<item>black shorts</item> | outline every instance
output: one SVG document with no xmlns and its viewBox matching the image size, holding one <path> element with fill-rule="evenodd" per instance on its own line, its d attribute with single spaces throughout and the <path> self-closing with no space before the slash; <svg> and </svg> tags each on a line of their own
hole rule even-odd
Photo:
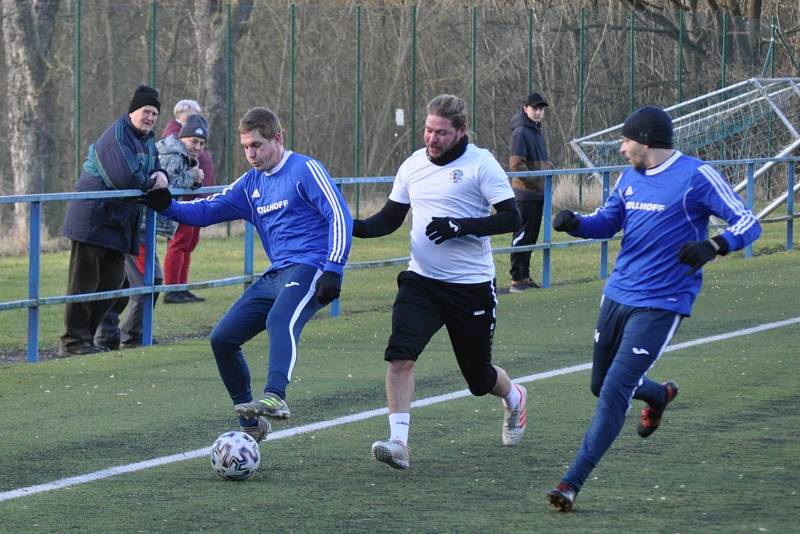
<svg viewBox="0 0 800 534">
<path fill-rule="evenodd" d="M 392 331 L 385 354 L 385 360 L 416 360 L 432 337 L 443 325 L 447 327 L 450 340 L 463 375 L 468 379 L 476 374 L 495 374 L 491 361 L 491 349 L 496 320 L 496 294 L 494 281 L 472 284 L 449 283 L 424 277 L 410 271 L 403 271 L 397 276 L 398 292 L 393 306 Z"/>
</svg>

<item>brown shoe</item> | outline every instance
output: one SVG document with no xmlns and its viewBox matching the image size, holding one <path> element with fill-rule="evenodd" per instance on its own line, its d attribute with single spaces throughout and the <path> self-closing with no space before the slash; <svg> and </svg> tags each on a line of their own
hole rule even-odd
<svg viewBox="0 0 800 534">
<path fill-rule="evenodd" d="M 642 438 L 646 438 L 655 432 L 659 428 L 664 411 L 669 403 L 678 395 L 679 387 L 677 383 L 673 381 L 668 381 L 663 384 L 667 390 L 666 399 L 664 406 L 660 411 L 648 405 L 642 410 L 639 422 L 637 426 L 637 432 Z"/>
<path fill-rule="evenodd" d="M 558 511 L 565 512 L 572 512 L 578 489 L 566 482 L 562 482 L 548 492 L 547 497 L 550 505 Z"/>
<path fill-rule="evenodd" d="M 527 278 L 522 280 L 512 280 L 509 290 L 512 293 L 517 293 L 522 292 L 526 290 L 531 286 L 530 280 L 531 279 Z"/>
</svg>

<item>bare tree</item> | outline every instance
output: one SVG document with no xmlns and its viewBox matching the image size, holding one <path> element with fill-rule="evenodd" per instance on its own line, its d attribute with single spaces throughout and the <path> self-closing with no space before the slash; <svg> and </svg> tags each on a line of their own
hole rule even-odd
<svg viewBox="0 0 800 534">
<path fill-rule="evenodd" d="M 241 37 L 253 10 L 253 0 L 239 0 L 235 4 L 230 22 L 230 35 L 228 31 L 228 19 L 225 7 L 227 3 L 220 0 L 195 0 L 195 13 L 200 14 L 195 21 L 195 37 L 198 49 L 204 50 L 200 67 L 203 91 L 202 101 L 212 132 L 224 132 L 224 136 L 215 136 L 222 141 L 215 144 L 215 148 L 212 152 L 217 176 L 223 176 L 228 155 L 226 151 L 226 146 L 232 146 L 232 142 L 226 142 L 232 137 L 232 132 L 228 131 L 226 120 L 226 97 L 227 93 L 226 72 L 227 61 L 226 46 L 234 47 Z"/>
<path fill-rule="evenodd" d="M 49 173 L 57 167 L 58 155 L 53 125 L 56 115 L 56 103 L 50 58 L 50 48 L 56 28 L 55 19 L 59 9 L 59 0 L 35 0 L 28 2 L 20 2 L 13 0 L 1 0 L 0 12 L 5 40 L 4 57 L 7 74 L 6 97 L 8 102 L 14 105 L 7 105 L 8 121 L 8 137 L 15 194 L 39 193 L 44 191 L 45 180 Z M 16 203 L 13 234 L 18 241 L 27 241 L 29 226 L 30 203 Z"/>
</svg>

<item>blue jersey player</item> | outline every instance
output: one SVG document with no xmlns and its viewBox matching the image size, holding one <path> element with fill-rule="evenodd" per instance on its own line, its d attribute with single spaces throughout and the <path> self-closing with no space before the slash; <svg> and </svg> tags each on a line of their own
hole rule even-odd
<svg viewBox="0 0 800 534">
<path fill-rule="evenodd" d="M 563 210 L 556 215 L 553 228 L 581 238 L 608 238 L 623 229 L 624 235 L 614 269 L 604 289 L 594 339 L 591 391 L 598 399 L 595 414 L 575 459 L 559 484 L 548 493 L 548 500 L 555 509 L 566 512 L 572 510 L 576 496 L 590 473 L 619 434 L 633 398 L 646 402 L 637 427 L 638 434 L 645 439 L 659 427 L 664 410 L 678 393 L 678 385 L 671 381 L 660 384 L 648 378 L 648 373 L 672 338 L 683 318 L 691 314 L 692 305 L 701 288 L 703 265 L 716 257 L 744 247 L 758 238 L 761 230 L 758 221 L 716 169 L 698 159 L 686 156 L 672 148 L 672 120 L 666 112 L 654 107 L 644 107 L 631 114 L 623 125 L 621 152 L 631 166 L 623 171 L 605 205 L 586 216 Z M 709 218 L 713 215 L 726 220 L 729 225 L 720 235 L 706 240 Z"/>
<path fill-rule="evenodd" d="M 296 362 L 298 345 L 303 327 L 315 312 L 339 296 L 343 271 L 351 245 L 352 221 L 347 205 L 322 164 L 315 159 L 284 148 L 280 120 L 270 109 L 258 107 L 248 111 L 240 121 L 239 132 L 245 155 L 252 168 L 220 193 L 207 198 L 184 202 L 174 202 L 166 188 L 145 198 L 148 205 L 182 224 L 202 227 L 225 221 L 242 219 L 254 225 L 271 264 L 270 268 L 241 295 L 210 333 L 210 342 L 221 377 L 233 402 L 242 430 L 261 442 L 271 429 L 268 417 L 286 419 L 291 415 L 286 401 L 286 389 Z M 250 372 L 242 350 L 243 344 L 266 328 L 270 339 L 267 377 L 263 397 L 253 401 Z"/>
</svg>

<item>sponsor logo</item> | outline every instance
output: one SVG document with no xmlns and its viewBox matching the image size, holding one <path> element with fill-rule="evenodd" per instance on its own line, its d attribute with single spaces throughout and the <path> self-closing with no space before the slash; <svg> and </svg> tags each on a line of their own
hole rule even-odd
<svg viewBox="0 0 800 534">
<path fill-rule="evenodd" d="M 646 349 L 639 348 L 633 347 L 632 352 L 637 355 L 649 355 L 649 351 Z"/>
<path fill-rule="evenodd" d="M 660 212 L 665 210 L 666 206 L 662 204 L 634 201 L 626 201 L 626 210 L 637 210 L 653 212 Z"/>
<path fill-rule="evenodd" d="M 480 316 L 485 314 L 487 312 L 484 310 L 477 310 L 473 312 L 473 316 Z"/>
<path fill-rule="evenodd" d="M 285 208 L 288 204 L 288 200 L 283 200 L 274 202 L 265 206 L 258 206 L 257 209 L 258 214 L 263 215 L 270 212 L 280 209 Z"/>
<path fill-rule="evenodd" d="M 453 183 L 459 183 L 464 180 L 463 179 L 463 171 L 456 169 L 451 172 L 449 176 L 449 180 Z"/>
</svg>

